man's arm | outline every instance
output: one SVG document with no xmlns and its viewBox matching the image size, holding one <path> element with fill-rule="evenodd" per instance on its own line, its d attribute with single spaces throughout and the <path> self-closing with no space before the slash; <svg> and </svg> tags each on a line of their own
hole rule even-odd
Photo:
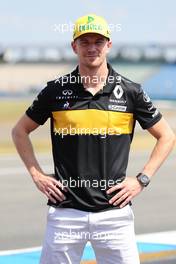
<svg viewBox="0 0 176 264">
<path fill-rule="evenodd" d="M 145 174 L 151 178 L 156 172 L 167 157 L 171 151 L 175 143 L 175 136 L 172 130 L 169 126 L 167 122 L 163 118 L 153 126 L 150 128 L 148 130 L 151 135 L 156 138 L 157 141 L 155 146 L 148 161 L 141 172 Z M 131 177 L 127 177 L 123 182 L 115 186 L 114 186 L 107 191 L 108 194 L 113 192 L 116 190 L 120 190 L 119 192 L 110 199 L 109 203 L 115 205 L 115 206 L 121 203 L 120 207 L 124 206 L 143 190 L 143 188 L 136 178 Z"/>
<path fill-rule="evenodd" d="M 165 120 L 163 117 L 161 120 L 152 127 L 148 129 L 149 133 L 158 140 L 152 152 L 148 162 L 145 165 L 142 171 L 142 172 L 150 177 L 152 177 L 162 164 L 169 154 L 174 146 L 175 142 L 175 136 L 173 132 L 168 124 Z"/>
<path fill-rule="evenodd" d="M 27 169 L 32 177 L 33 180 L 36 185 L 40 191 L 44 193 L 52 202 L 56 203 L 56 200 L 63 201 L 65 198 L 64 194 L 57 188 L 59 187 L 65 190 L 60 182 L 51 177 L 46 175 L 43 171 L 38 162 L 35 156 L 30 138 L 29 139 L 29 134 L 40 126 L 26 115 L 22 116 L 15 126 L 12 131 L 12 137 L 17 150 Z"/>
</svg>

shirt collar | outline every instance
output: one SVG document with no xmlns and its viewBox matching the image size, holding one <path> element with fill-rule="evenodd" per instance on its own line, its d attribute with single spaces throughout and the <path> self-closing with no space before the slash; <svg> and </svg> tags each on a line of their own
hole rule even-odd
<svg viewBox="0 0 176 264">
<path fill-rule="evenodd" d="M 99 93 L 111 93 L 112 91 L 115 87 L 119 80 L 118 77 L 120 76 L 112 67 L 108 62 L 107 66 L 108 66 L 109 73 L 108 71 L 108 76 L 106 80 L 106 84 L 104 85 L 103 90 Z M 81 77 L 79 73 L 79 67 L 77 66 L 75 70 L 71 73 L 71 76 L 75 76 L 74 77 L 76 81 L 75 83 L 75 87 L 78 91 L 79 90 L 85 91 L 85 90 L 81 81 Z"/>
</svg>

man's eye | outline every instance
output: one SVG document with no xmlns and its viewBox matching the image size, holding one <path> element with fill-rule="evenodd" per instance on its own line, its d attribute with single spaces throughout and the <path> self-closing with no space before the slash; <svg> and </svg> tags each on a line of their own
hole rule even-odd
<svg viewBox="0 0 176 264">
<path fill-rule="evenodd" d="M 82 44 L 80 45 L 87 45 L 87 43 L 88 42 L 84 41 L 79 42 Z"/>
<path fill-rule="evenodd" d="M 98 41 L 97 40 L 96 44 L 100 45 L 104 43 L 104 41 L 100 41 L 102 40 Z"/>
</svg>

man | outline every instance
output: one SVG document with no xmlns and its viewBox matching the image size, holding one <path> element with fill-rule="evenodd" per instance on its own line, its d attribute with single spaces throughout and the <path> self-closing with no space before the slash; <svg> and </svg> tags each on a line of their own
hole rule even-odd
<svg viewBox="0 0 176 264">
<path fill-rule="evenodd" d="M 149 183 L 151 178 L 158 169 L 173 147 L 175 138 L 172 131 L 162 116 L 139 85 L 125 78 L 113 70 L 106 58 L 112 44 L 107 22 L 102 18 L 92 14 L 80 18 L 76 21 L 73 35 L 72 48 L 78 58 L 78 66 L 73 72 L 54 81 L 48 82 L 47 86 L 42 90 L 23 116 L 14 127 L 12 135 L 17 149 L 38 189 L 47 196 L 49 208 L 46 233 L 40 263 L 45 264 L 79 264 L 84 248 L 88 240 L 92 243 L 98 264 L 138 264 L 139 260 L 134 233 L 133 213 L 130 205 L 133 198 L 141 192 Z M 142 169 L 140 168 L 137 177 L 126 177 L 126 171 L 130 146 L 132 139 L 136 120 L 157 140 L 156 144 L 149 159 Z M 51 132 L 54 166 L 54 177 L 46 175 L 35 158 L 29 134 L 39 126 L 44 124 L 49 117 L 51 121 Z"/>
</svg>

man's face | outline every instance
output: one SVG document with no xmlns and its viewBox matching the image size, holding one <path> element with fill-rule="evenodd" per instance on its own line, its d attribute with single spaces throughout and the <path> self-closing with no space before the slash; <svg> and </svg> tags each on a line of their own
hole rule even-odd
<svg viewBox="0 0 176 264">
<path fill-rule="evenodd" d="M 74 51 L 77 55 L 80 63 L 88 67 L 97 67 L 101 65 L 104 61 L 112 45 L 111 41 L 104 37 L 99 34 L 93 33 L 88 33 L 81 36 L 74 41 L 72 43 L 72 47 Z"/>
</svg>

